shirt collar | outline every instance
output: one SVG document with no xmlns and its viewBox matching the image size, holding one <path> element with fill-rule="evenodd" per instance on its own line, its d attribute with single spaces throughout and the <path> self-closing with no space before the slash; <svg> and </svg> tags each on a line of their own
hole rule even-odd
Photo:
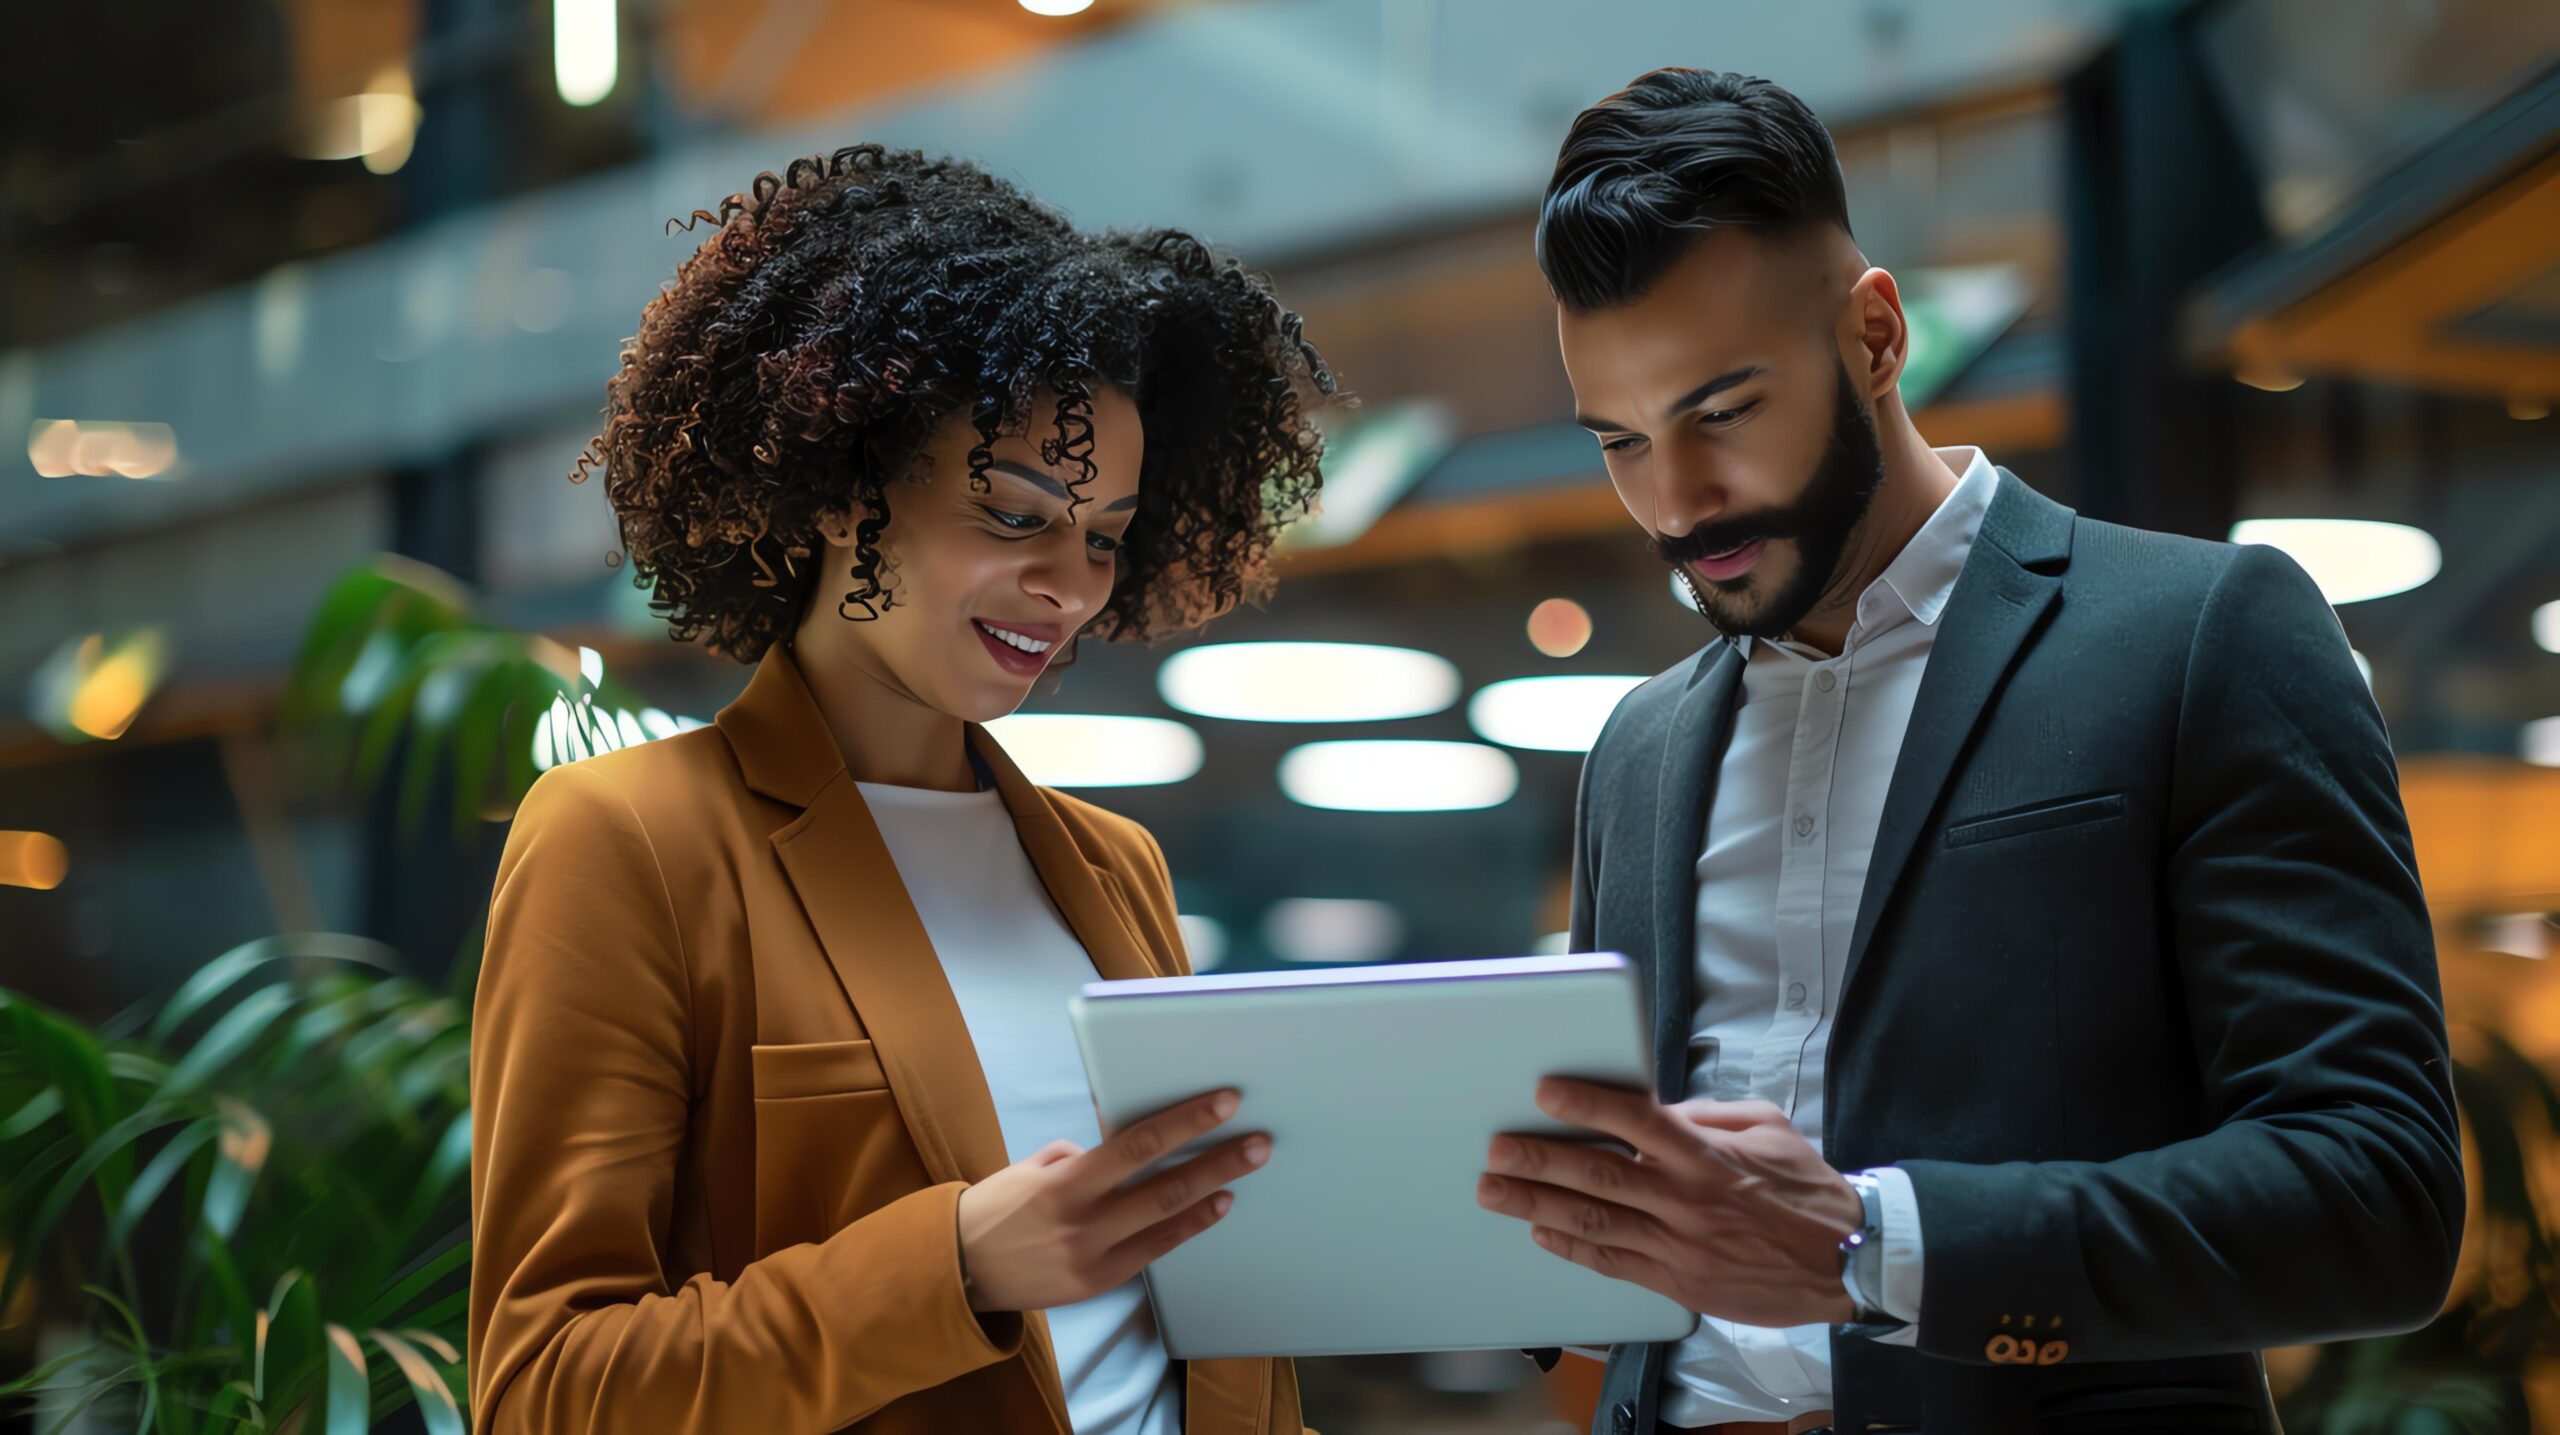
<svg viewBox="0 0 2560 1435">
<path fill-rule="evenodd" d="M 1932 450 L 1959 477 L 1955 487 L 1879 577 L 1861 595 L 1849 645 L 1853 645 L 1883 626 L 1876 617 L 1878 604 L 1892 601 L 1924 625 L 1934 626 L 1944 612 L 1997 489 L 1998 473 L 1978 446 L 1956 446 Z M 1746 635 L 1731 639 L 1746 662 L 1751 656 L 1754 641 Z M 1782 642 L 1777 644 L 1783 651 L 1792 647 Z"/>
</svg>

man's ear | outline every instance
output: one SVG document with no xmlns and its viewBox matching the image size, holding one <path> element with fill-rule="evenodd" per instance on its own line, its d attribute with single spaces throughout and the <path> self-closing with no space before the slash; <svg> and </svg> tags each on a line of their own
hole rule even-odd
<svg viewBox="0 0 2560 1435">
<path fill-rule="evenodd" d="M 1909 332 L 1896 281 L 1885 269 L 1869 267 L 1854 282 L 1849 291 L 1845 316 L 1845 356 L 1853 381 L 1872 404 L 1895 391 L 1908 359 Z"/>
</svg>

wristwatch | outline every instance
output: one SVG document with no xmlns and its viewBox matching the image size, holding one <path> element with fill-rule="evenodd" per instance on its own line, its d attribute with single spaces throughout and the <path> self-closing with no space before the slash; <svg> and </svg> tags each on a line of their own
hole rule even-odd
<svg viewBox="0 0 2560 1435">
<path fill-rule="evenodd" d="M 1857 1310 L 1854 1326 L 1890 1329 L 1905 1324 L 1884 1311 L 1881 1300 L 1883 1257 L 1883 1201 L 1880 1181 L 1872 1175 L 1863 1172 L 1847 1174 L 1844 1178 L 1859 1197 L 1861 1212 L 1860 1224 L 1845 1235 L 1840 1244 L 1842 1284 Z"/>
</svg>

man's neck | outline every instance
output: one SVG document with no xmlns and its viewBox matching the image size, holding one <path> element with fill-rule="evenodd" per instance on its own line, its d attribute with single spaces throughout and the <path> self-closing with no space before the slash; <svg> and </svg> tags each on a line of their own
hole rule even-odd
<svg viewBox="0 0 2560 1435">
<path fill-rule="evenodd" d="M 1803 621 L 1787 634 L 1787 639 L 1834 657 L 1842 651 L 1856 618 L 1858 598 L 1898 557 L 1954 489 L 1961 477 L 1929 446 L 1897 402 L 1878 409 L 1884 478 L 1843 555 L 1841 578 Z"/>
</svg>

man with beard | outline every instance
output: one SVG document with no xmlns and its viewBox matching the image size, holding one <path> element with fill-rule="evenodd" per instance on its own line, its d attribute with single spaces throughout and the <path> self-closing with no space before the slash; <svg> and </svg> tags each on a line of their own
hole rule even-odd
<svg viewBox="0 0 2560 1435">
<path fill-rule="evenodd" d="M 1663 69 L 1580 115 L 1563 147 L 1537 228 L 1576 404 L 1631 515 L 1719 634 L 1622 702 L 1587 759 L 1575 830 L 1572 949 L 1627 952 L 1648 983 L 1658 1090 L 1638 1094 L 1549 1079 L 1541 1108 L 1632 1149 L 1496 1137 L 1477 1198 L 1557 1256 L 1669 1295 L 1705 1318 L 1684 1342 L 1608 1351 L 1601 1432 L 2274 1430 L 2259 1349 L 2417 1327 L 2439 1311 L 2459 1247 L 2465 1199 L 2432 942 L 2384 726 L 2331 609 L 2281 553 L 2141 532 L 2076 517 L 1969 448 L 1930 448 L 1896 393 L 1910 338 L 1893 278 L 1859 253 L 1830 136 L 1792 94 L 1750 77 Z"/>
</svg>

